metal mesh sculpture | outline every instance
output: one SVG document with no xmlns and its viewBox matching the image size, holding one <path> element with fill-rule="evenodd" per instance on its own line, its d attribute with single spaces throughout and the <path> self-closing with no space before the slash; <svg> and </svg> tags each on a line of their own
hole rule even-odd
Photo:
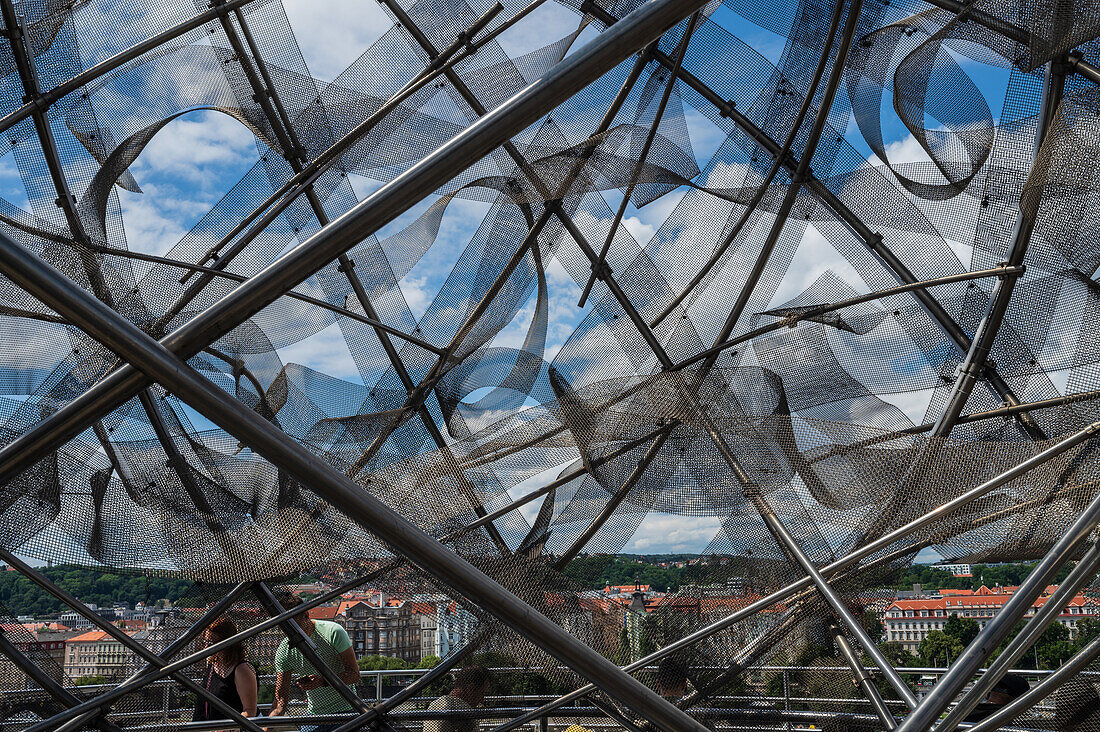
<svg viewBox="0 0 1100 732">
<path fill-rule="evenodd" d="M 381 0 L 394 26 L 333 82 L 312 77 L 277 0 L 217 0 L 209 5 L 2 1 L 0 155 L 12 154 L 27 193 L 27 208 L 0 200 L 0 557 L 123 643 L 138 664 L 112 687 L 83 694 L 47 659 L 22 651 L 13 618 L 0 633 L 0 650 L 17 669 L 0 698 L 0 722 L 14 729 L 116 729 L 149 721 L 149 686 L 166 678 L 199 695 L 196 638 L 208 621 L 226 612 L 255 640 L 271 627 L 296 633 L 272 588 L 296 574 L 340 563 L 358 573 L 312 607 L 362 584 L 446 595 L 478 620 L 477 632 L 430 674 L 373 710 L 343 687 L 357 714 L 342 725 L 418 724 L 397 706 L 477 650 L 500 649 L 568 694 L 497 728 L 510 730 L 580 697 L 625 728 L 702 729 L 701 723 L 768 729 L 809 722 L 847 729 L 929 730 L 953 701 L 962 700 L 936 729 L 949 732 L 1100 566 L 1090 535 L 1100 517 L 1096 459 L 1100 241 L 1096 236 L 1100 114 L 1100 12 L 1088 3 L 806 0 L 779 5 L 738 0 L 543 0 L 494 3 Z M 874 590 L 926 548 L 963 561 L 1040 560 L 1030 577 L 925 700 L 918 700 L 859 620 L 885 599 Z M 653 511 L 721 522 L 707 552 L 731 559 L 722 579 L 749 579 L 757 594 L 735 608 L 694 587 L 668 598 L 651 618 L 646 656 L 623 655 L 621 609 L 595 608 L 561 572 L 579 553 L 618 553 Z M 255 134 L 258 161 L 164 257 L 127 240 L 117 190 L 140 191 L 130 166 L 183 115 L 203 110 L 229 115 Z M 50 582 L 27 558 L 190 578 L 206 610 L 156 643 L 118 632 Z M 820 704 L 797 713 L 772 704 L 750 669 L 789 661 L 805 643 L 827 644 L 852 674 L 817 673 Z M 480 201 L 486 212 L 423 313 L 415 316 L 401 284 L 428 253 L 441 249 L 443 218 L 458 201 Z M 360 384 L 285 361 L 278 352 L 336 325 L 360 374 Z M 571 33 L 513 58 L 497 40 L 553 3 L 576 20 Z M 672 705 L 628 674 L 674 653 L 690 663 L 694 693 Z M 586 315 L 555 355 L 548 351 L 554 266 L 578 288 Z M 1049 610 L 1031 619 L 976 688 L 958 695 L 1067 561 L 1079 561 Z M 998 729 L 1074 678 L 1100 654 L 1095 640 L 1011 709 L 973 729 Z M 786 40 L 775 65 L 732 34 L 717 14 L 733 14 Z M 658 202 L 668 211 L 648 241 L 636 240 L 624 222 L 629 210 Z M 807 252 L 828 262 L 791 297 L 778 296 Z M 705 155 L 690 138 L 688 116 L 704 117 L 723 139 Z M 1005 73 L 999 113 L 973 74 L 978 65 Z M 898 128 L 923 150 L 922 162 L 895 161 Z M 914 393 L 924 399 L 924 420 L 897 405 Z M 360 201 L 349 175 L 381 185 Z M 1033 725 L 1069 729 L 1066 718 L 1037 715 Z M 242 729 L 261 726 L 222 709 Z M 500 336 L 520 325 L 521 344 Z"/>
</svg>

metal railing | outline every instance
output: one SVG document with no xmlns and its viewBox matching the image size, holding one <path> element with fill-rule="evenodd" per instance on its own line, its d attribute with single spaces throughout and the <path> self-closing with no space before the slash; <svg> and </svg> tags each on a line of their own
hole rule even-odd
<svg viewBox="0 0 1100 732">
<path fill-rule="evenodd" d="M 827 706 L 866 710 L 846 714 L 870 719 L 870 701 L 859 695 L 848 697 L 806 696 L 801 693 L 797 676 L 807 674 L 834 674 L 850 679 L 851 669 L 846 666 L 771 665 L 746 667 L 744 678 L 755 679 L 761 692 L 709 696 L 710 706 L 696 709 L 692 713 L 727 720 L 720 728 L 737 729 L 737 723 L 728 720 L 732 716 L 780 714 L 785 720 L 774 728 L 755 723 L 753 729 L 772 729 L 793 732 L 802 729 L 801 723 L 811 724 L 814 718 L 845 716 L 842 712 L 823 710 Z M 148 684 L 144 693 L 156 698 L 159 689 L 160 702 L 145 710 L 111 712 L 111 719 L 132 725 L 126 729 L 204 730 L 233 728 L 232 722 L 222 721 L 206 726 L 185 721 L 193 707 L 180 705 L 189 697 L 177 684 L 167 678 Z M 429 672 L 427 668 L 361 670 L 356 690 L 365 701 L 381 703 L 396 689 Z M 513 717 L 555 698 L 555 694 L 489 695 L 477 718 L 487 721 Z M 608 721 L 600 710 L 586 706 L 564 708 L 537 721 L 531 729 L 543 730 L 556 729 L 560 720 L 562 729 L 579 720 L 590 730 L 622 729 L 620 725 Z M 424 707 L 432 700 L 428 697 L 414 697 L 392 714 L 414 723 L 426 719 Z M 933 677 L 917 687 L 918 696 L 927 691 L 948 669 L 943 667 L 898 668 L 903 676 Z M 267 719 L 267 727 L 292 729 L 301 724 L 321 722 L 320 717 L 299 715 Z M 520 674 L 539 675 L 538 671 L 523 667 L 491 667 L 490 672 L 496 677 Z M 1047 670 L 1016 669 L 1012 672 L 1031 679 L 1040 679 L 1055 672 Z M 114 688 L 112 683 L 76 687 L 92 695 Z M 766 678 L 781 680 L 781 691 L 766 694 L 763 683 Z M 32 687 L 22 690 L 4 690 L 2 694 L 45 694 L 41 688 Z M 1050 714 L 1053 708 L 1049 701 L 1033 708 L 1040 718 Z M 258 678 L 261 688 L 274 686 L 274 674 L 261 674 Z M 905 707 L 901 699 L 886 699 L 886 703 L 900 712 Z M 722 670 L 720 666 L 695 666 L 695 673 Z M 1100 672 L 1085 671 L 1081 676 L 1100 677 Z M 656 666 L 641 670 L 643 674 L 656 672 Z M 261 714 L 269 709 L 271 704 L 260 704 Z M 342 723 L 350 719 L 348 715 L 337 715 Z M 1024 726 L 1006 729 L 1029 729 Z M 397 681 L 387 685 L 386 679 Z"/>
</svg>

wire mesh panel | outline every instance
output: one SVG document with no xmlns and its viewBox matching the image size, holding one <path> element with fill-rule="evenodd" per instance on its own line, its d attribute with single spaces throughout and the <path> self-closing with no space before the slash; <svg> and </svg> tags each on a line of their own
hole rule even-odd
<svg viewBox="0 0 1100 732">
<path fill-rule="evenodd" d="M 904 575 L 929 557 L 968 564 L 1040 562 L 1035 577 L 1080 563 L 1082 579 L 1051 631 L 1070 672 L 1034 668 L 1029 703 L 997 726 L 1097 731 L 1094 626 L 1071 610 L 1096 579 L 1085 526 L 1100 477 L 1092 426 L 1100 419 L 1098 171 L 1100 11 L 1087 2 L 866 0 L 712 1 L 652 38 L 615 39 L 614 29 L 657 1 L 388 0 L 349 12 L 275 0 L 204 3 L 0 0 L 6 30 L 0 42 L 0 236 L 29 251 L 153 339 L 180 353 L 196 316 L 221 311 L 240 288 L 380 207 L 381 195 L 420 173 L 426 159 L 559 71 L 571 56 L 614 39 L 626 58 L 462 168 L 291 282 L 246 316 L 220 319 L 186 361 L 230 402 L 309 450 L 317 465 L 455 552 L 508 596 L 621 667 L 710 729 L 893 729 L 928 689 L 912 655 L 886 641 L 882 625 Z M 351 689 L 365 700 L 402 699 L 377 713 L 391 729 L 432 729 L 430 701 L 452 689 L 447 677 L 416 680 L 434 663 L 495 666 L 483 728 L 565 695 L 567 702 L 528 719 L 528 729 L 657 729 L 656 723 L 547 648 L 466 582 L 406 557 L 394 533 L 214 420 L 166 378 L 139 390 L 119 387 L 122 349 L 76 324 L 7 267 L 0 293 L 0 548 L 27 578 L 0 593 L 0 728 L 166 729 L 189 722 L 209 673 L 205 627 L 217 614 L 230 618 L 257 675 L 261 711 L 271 702 L 286 626 L 265 596 L 318 598 L 311 615 L 352 628 L 356 654 L 399 658 L 406 677 L 365 676 Z M 147 583 L 146 604 L 171 581 L 171 604 L 130 624 L 87 605 L 98 590 L 62 576 L 68 570 Z M 666 593 L 595 587 L 624 553 L 675 554 L 691 571 Z M 990 623 L 982 638 L 1009 654 L 1013 636 Z M 283 715 L 307 714 L 297 690 Z M 344 69 L 324 75 L 328 50 Z"/>
</svg>

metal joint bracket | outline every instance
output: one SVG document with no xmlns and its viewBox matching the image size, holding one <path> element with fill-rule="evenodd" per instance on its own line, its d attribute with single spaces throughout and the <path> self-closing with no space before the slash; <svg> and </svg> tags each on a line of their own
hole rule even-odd
<svg viewBox="0 0 1100 732">
<path fill-rule="evenodd" d="M 18 23 L 13 28 L 9 29 L 8 28 L 0 29 L 0 34 L 14 43 L 24 38 L 25 34 L 25 30 L 22 23 Z"/>
<path fill-rule="evenodd" d="M 64 208 L 69 205 L 74 205 L 75 207 L 76 201 L 75 196 L 69 194 L 66 196 L 60 196 L 55 199 L 55 205 L 59 208 Z"/>
<path fill-rule="evenodd" d="M 726 118 L 730 117 L 732 113 L 736 108 L 736 102 L 732 100 L 728 100 L 724 106 L 718 107 L 718 110 L 721 117 Z"/>
<path fill-rule="evenodd" d="M 600 260 L 592 262 L 591 267 L 597 279 L 605 281 L 612 276 L 613 270 L 606 262 L 607 261 Z"/>
<path fill-rule="evenodd" d="M 346 260 L 346 266 L 342 263 L 337 265 L 337 271 L 342 273 L 349 272 L 354 269 L 356 265 L 353 259 L 352 260 L 349 256 Z"/>
</svg>

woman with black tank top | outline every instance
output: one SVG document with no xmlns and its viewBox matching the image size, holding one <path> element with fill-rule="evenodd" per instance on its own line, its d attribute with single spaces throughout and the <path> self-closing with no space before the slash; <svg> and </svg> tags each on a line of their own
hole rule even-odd
<svg viewBox="0 0 1100 732">
<path fill-rule="evenodd" d="M 254 669 L 244 656 L 242 643 L 235 643 L 209 657 L 202 685 L 216 697 L 247 717 L 257 717 L 258 679 Z M 222 617 L 213 622 L 203 635 L 208 646 L 229 638 L 237 633 L 236 625 L 228 618 Z M 223 720 L 226 716 L 205 698 L 197 698 L 193 721 Z"/>
</svg>

